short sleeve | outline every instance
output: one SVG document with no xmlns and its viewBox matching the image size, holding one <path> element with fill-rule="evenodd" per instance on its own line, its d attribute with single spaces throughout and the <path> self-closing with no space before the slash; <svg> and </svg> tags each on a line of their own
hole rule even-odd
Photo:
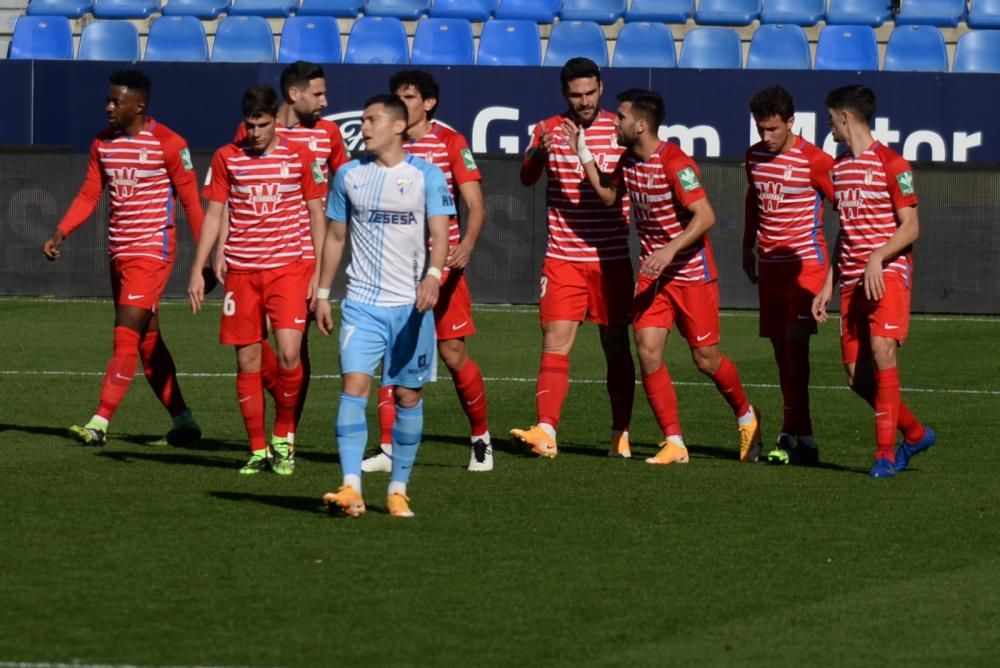
<svg viewBox="0 0 1000 668">
<path fill-rule="evenodd" d="M 834 162 L 832 157 L 815 147 L 809 154 L 810 174 L 811 185 L 814 189 L 822 194 L 824 198 L 830 201 L 834 201 L 834 190 L 831 178 L 831 173 Z"/>
<path fill-rule="evenodd" d="M 700 171 L 696 163 L 689 157 L 682 153 L 679 155 L 665 156 L 663 163 L 664 172 L 672 190 L 674 197 L 684 209 L 707 196 L 700 182 Z"/>
<path fill-rule="evenodd" d="M 228 202 L 230 188 L 229 177 L 224 154 L 225 149 L 220 149 L 214 154 L 206 180 L 202 195 L 206 200 L 222 203 Z"/>
<path fill-rule="evenodd" d="M 457 132 L 450 134 L 448 141 L 448 157 L 454 181 L 457 186 L 472 181 L 481 181 L 481 175 L 472 153 L 464 137 Z"/>
<path fill-rule="evenodd" d="M 309 201 L 325 197 L 327 193 L 327 181 L 321 163 L 317 162 L 314 155 L 305 148 L 301 148 L 298 153 L 302 170 L 301 186 L 304 200 Z"/>
<path fill-rule="evenodd" d="M 913 172 L 909 163 L 899 155 L 883 156 L 888 189 L 893 203 L 894 210 L 916 206 L 919 201 L 916 193 Z"/>
<path fill-rule="evenodd" d="M 196 177 L 193 162 L 191 158 L 190 151 L 185 141 L 178 134 L 171 134 L 160 139 L 164 154 L 164 161 L 171 179 L 175 186 L 180 186 L 196 182 Z"/>
<path fill-rule="evenodd" d="M 422 168 L 425 181 L 425 202 L 427 218 L 438 216 L 453 216 L 457 214 L 452 193 L 441 170 L 435 166 L 425 163 Z"/>
<path fill-rule="evenodd" d="M 348 165 L 337 170 L 327 201 L 326 215 L 328 219 L 346 224 L 348 218 L 349 204 L 346 185 L 346 177 L 350 170 Z"/>
</svg>

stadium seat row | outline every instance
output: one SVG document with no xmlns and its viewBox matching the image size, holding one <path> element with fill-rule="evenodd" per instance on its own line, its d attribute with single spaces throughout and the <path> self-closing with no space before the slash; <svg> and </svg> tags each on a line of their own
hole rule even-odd
<svg viewBox="0 0 1000 668">
<path fill-rule="evenodd" d="M 417 26 L 411 53 L 403 24 L 398 19 L 365 17 L 355 21 L 342 56 L 339 27 L 335 18 L 292 16 L 285 21 L 276 55 L 270 23 L 259 16 L 230 17 L 219 23 L 211 55 L 202 21 L 192 16 L 165 16 L 154 21 L 149 31 L 144 60 L 155 61 L 288 62 L 300 59 L 329 63 L 558 66 L 575 56 L 587 56 L 602 66 L 625 67 L 744 68 L 742 42 L 737 32 L 727 28 L 693 28 L 685 35 L 678 60 L 672 31 L 662 23 L 631 23 L 620 29 L 611 61 L 604 32 L 596 23 L 567 21 L 554 25 L 543 60 L 538 25 L 528 20 L 496 20 L 484 23 L 477 55 L 470 22 L 463 19 L 423 19 Z M 762 25 L 753 33 L 745 66 L 749 69 L 878 70 L 880 64 L 875 32 L 870 26 L 825 26 L 820 33 L 813 64 L 807 35 L 799 25 Z M 882 69 L 894 71 L 949 71 L 948 56 L 943 35 L 935 26 L 917 25 L 896 27 L 889 37 Z M 69 20 L 64 17 L 25 16 L 18 19 L 10 49 L 11 59 L 73 59 L 73 38 Z M 85 27 L 80 40 L 78 60 L 138 61 L 141 57 L 139 31 L 128 20 L 96 20 Z M 953 72 L 1000 72 L 1000 31 L 972 31 L 958 38 Z"/>
<path fill-rule="evenodd" d="M 591 21 L 607 25 L 618 21 L 684 23 L 691 19 L 701 26 L 747 26 L 757 20 L 765 24 L 791 24 L 810 26 L 818 23 L 879 26 L 892 17 L 892 0 L 699 0 L 530 0 L 169 0 L 161 8 L 165 16 L 193 16 L 203 19 L 213 19 L 224 13 L 235 16 L 287 17 L 291 15 L 355 18 L 361 15 L 416 20 L 424 16 L 484 21 L 491 19 L 528 20 L 548 25 L 559 19 L 567 21 Z M 904 0 L 895 19 L 896 25 L 928 25 L 954 27 L 964 20 L 973 28 L 1000 27 L 1000 0 Z M 76 18 L 91 12 L 96 18 L 147 18 L 161 10 L 160 0 L 31 0 L 27 14 L 44 16 L 58 15 Z"/>
</svg>

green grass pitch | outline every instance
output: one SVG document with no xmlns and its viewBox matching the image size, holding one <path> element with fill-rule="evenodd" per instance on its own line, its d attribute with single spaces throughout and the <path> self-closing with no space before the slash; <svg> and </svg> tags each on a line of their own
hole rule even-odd
<svg viewBox="0 0 1000 668">
<path fill-rule="evenodd" d="M 111 342 L 111 303 L 9 299 L 0 307 L 0 666 L 58 663 L 200 666 L 480 665 L 567 666 L 857 665 L 992 666 L 1000 664 L 1000 379 L 1000 318 L 916 318 L 900 358 L 904 396 L 916 414 L 938 430 L 939 445 L 914 461 L 913 470 L 884 482 L 865 477 L 873 451 L 872 412 L 843 387 L 835 320 L 813 342 L 813 410 L 824 466 L 812 470 L 737 463 L 735 422 L 719 394 L 695 371 L 682 340 L 673 336 L 667 350 L 692 458 L 688 466 L 656 468 L 643 464 L 659 437 L 640 385 L 631 433 L 638 457 L 628 461 L 606 459 L 609 413 L 595 328 L 585 325 L 572 356 L 572 384 L 564 413 L 558 458 L 548 462 L 523 456 L 505 440 L 508 428 L 531 424 L 540 340 L 536 313 L 528 308 L 486 307 L 475 312 L 480 332 L 468 345 L 485 372 L 496 453 L 493 473 L 469 474 L 467 427 L 447 375 L 426 389 L 426 433 L 410 488 L 416 519 L 402 521 L 384 514 L 385 474 L 365 477 L 369 514 L 355 521 L 322 513 L 319 498 L 341 479 L 331 428 L 339 389 L 335 342 L 312 331 L 314 378 L 299 435 L 299 467 L 293 477 L 236 475 L 247 454 L 233 382 L 234 354 L 217 343 L 218 303 L 195 318 L 178 302 L 163 305 L 163 330 L 182 374 L 183 390 L 206 434 L 200 446 L 187 449 L 149 446 L 169 425 L 165 414 L 139 374 L 101 449 L 83 448 L 66 437 L 66 427 L 92 415 Z M 775 438 L 781 401 L 769 345 L 756 336 L 756 314 L 734 311 L 723 318 L 723 351 L 735 361 L 753 402 L 763 410 L 766 446 Z"/>
</svg>

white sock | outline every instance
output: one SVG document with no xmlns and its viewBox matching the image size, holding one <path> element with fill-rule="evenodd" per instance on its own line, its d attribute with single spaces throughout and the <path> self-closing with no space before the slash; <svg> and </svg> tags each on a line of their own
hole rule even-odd
<svg viewBox="0 0 1000 668">
<path fill-rule="evenodd" d="M 628 438 L 629 432 L 626 430 L 622 431 L 612 430 L 611 433 L 611 438 L 613 439 L 619 435 L 624 436 L 627 440 Z"/>
<path fill-rule="evenodd" d="M 481 434 L 475 434 L 471 435 L 471 442 L 474 443 L 477 441 L 481 440 L 487 445 L 491 445 L 491 439 L 490 434 L 488 431 Z"/>
<path fill-rule="evenodd" d="M 352 474 L 348 474 L 343 476 L 343 485 L 352 487 L 354 490 L 360 494 L 362 493 L 362 489 L 361 476 Z"/>
<path fill-rule="evenodd" d="M 539 422 L 538 427 L 542 429 L 548 436 L 554 440 L 556 439 L 556 432 L 555 428 L 551 425 L 543 422 Z"/>
<path fill-rule="evenodd" d="M 406 483 L 395 481 L 390 481 L 388 488 L 388 495 L 399 494 L 406 495 L 406 491 L 407 487 Z"/>
<path fill-rule="evenodd" d="M 755 420 L 754 415 L 752 405 L 744 415 L 738 417 L 738 426 L 745 426 L 750 424 Z"/>
<path fill-rule="evenodd" d="M 294 432 L 289 432 L 287 433 L 286 440 L 288 444 L 294 446 L 294 442 L 295 438 Z"/>
<path fill-rule="evenodd" d="M 86 426 L 88 428 L 99 429 L 106 432 L 108 431 L 109 421 L 101 416 L 95 415 L 90 419 Z"/>
<path fill-rule="evenodd" d="M 666 438 L 667 442 L 672 443 L 682 448 L 686 448 L 682 435 L 671 435 Z"/>
<path fill-rule="evenodd" d="M 392 443 L 383 443 L 385 444 L 380 444 L 380 448 L 383 453 L 391 457 L 393 448 Z"/>
</svg>

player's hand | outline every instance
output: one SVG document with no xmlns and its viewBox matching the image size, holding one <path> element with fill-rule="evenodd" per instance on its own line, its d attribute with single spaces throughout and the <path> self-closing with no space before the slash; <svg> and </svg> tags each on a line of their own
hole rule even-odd
<svg viewBox="0 0 1000 668">
<path fill-rule="evenodd" d="M 193 313 L 197 314 L 200 310 L 204 300 L 204 279 L 200 268 L 194 268 L 191 273 L 187 290 L 189 302 Z"/>
<path fill-rule="evenodd" d="M 556 140 L 552 132 L 549 132 L 545 126 L 543 125 L 540 133 L 539 140 L 535 155 L 539 159 L 544 159 L 550 153 L 556 144 Z"/>
<path fill-rule="evenodd" d="M 754 248 L 743 248 L 742 253 L 742 266 L 744 271 L 752 284 L 756 284 L 758 280 L 757 267 L 757 258 Z"/>
<path fill-rule="evenodd" d="M 880 300 L 884 294 L 885 290 L 882 257 L 877 251 L 873 251 L 869 257 L 864 270 L 863 281 L 866 297 L 870 300 Z"/>
<path fill-rule="evenodd" d="M 319 277 L 318 271 L 315 271 L 310 279 L 308 286 L 306 298 L 308 303 L 309 310 L 313 313 L 316 309 L 318 301 L 316 296 L 317 292 Z"/>
<path fill-rule="evenodd" d="M 437 302 L 439 296 L 440 282 L 435 276 L 425 276 L 418 286 L 416 306 L 417 310 L 422 313 L 433 309 Z"/>
<path fill-rule="evenodd" d="M 674 256 L 673 250 L 668 246 L 664 246 L 655 252 L 649 255 L 643 262 L 640 268 L 640 273 L 649 278 L 655 278 L 659 277 L 663 270 L 667 268 L 673 260 Z"/>
<path fill-rule="evenodd" d="M 827 307 L 832 298 L 833 290 L 832 282 L 827 282 L 813 300 L 811 310 L 813 317 L 818 323 L 822 323 L 826 322 L 828 318 Z"/>
<path fill-rule="evenodd" d="M 61 230 L 56 230 L 50 238 L 43 244 L 43 252 L 48 260 L 52 261 L 56 261 L 61 255 L 60 247 L 65 240 L 65 235 Z"/>
<path fill-rule="evenodd" d="M 315 315 L 318 328 L 324 335 L 329 336 L 332 332 L 333 327 L 332 310 L 329 299 L 318 299 L 315 305 Z"/>
<path fill-rule="evenodd" d="M 451 269 L 464 269 L 470 262 L 473 249 L 472 244 L 467 244 L 464 240 L 460 243 L 449 247 L 449 251 L 445 263 L 445 267 Z"/>
<path fill-rule="evenodd" d="M 221 283 L 224 283 L 228 268 L 224 253 L 218 250 L 215 253 L 213 265 L 213 270 L 217 280 Z"/>
</svg>

